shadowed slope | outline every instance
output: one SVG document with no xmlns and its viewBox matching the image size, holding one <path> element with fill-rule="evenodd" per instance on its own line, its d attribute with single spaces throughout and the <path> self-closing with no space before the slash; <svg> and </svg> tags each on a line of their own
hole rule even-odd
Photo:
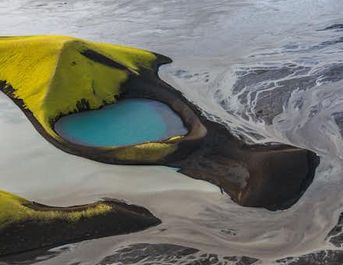
<svg viewBox="0 0 343 265">
<path fill-rule="evenodd" d="M 144 143 L 139 145 L 124 147 L 91 148 L 71 143 L 59 136 L 53 129 L 54 123 L 61 117 L 73 113 L 93 109 L 97 109 L 105 105 L 116 102 L 123 89 L 123 84 L 133 76 L 146 76 L 153 75 L 157 69 L 157 55 L 159 59 L 159 64 L 169 61 L 166 57 L 154 54 L 143 50 L 114 45 L 90 42 L 71 37 L 55 36 L 32 36 L 28 37 L 10 37 L 0 39 L 0 88 L 20 106 L 39 132 L 54 145 L 68 152 L 108 162 L 129 163 L 161 163 L 165 157 L 177 150 L 177 139 L 183 138 L 177 136 L 160 142 Z"/>
<path fill-rule="evenodd" d="M 167 57 L 145 51 L 115 45 L 95 43 L 69 37 L 42 36 L 42 37 L 21 37 L 0 39 L 0 88 L 17 103 L 40 133 L 55 146 L 69 153 L 106 163 L 121 164 L 157 164 L 178 167 L 182 173 L 194 178 L 207 180 L 217 185 L 241 205 L 267 208 L 272 210 L 288 208 L 297 201 L 312 181 L 319 159 L 310 151 L 286 145 L 278 145 L 248 146 L 240 139 L 235 138 L 226 128 L 203 117 L 202 112 L 179 92 L 161 80 L 157 74 L 158 66 L 172 61 Z M 99 108 L 124 98 L 147 98 L 156 100 L 166 104 L 179 115 L 188 131 L 185 136 L 180 135 L 164 140 L 117 147 L 87 146 L 70 142 L 56 134 L 52 127 L 60 117 L 76 112 Z"/>
<path fill-rule="evenodd" d="M 86 205 L 61 208 L 59 207 L 51 207 L 32 202 L 17 196 L 1 191 L 0 192 L 0 256 L 58 244 L 108 236 L 128 233 L 142 230 L 160 223 L 160 220 L 155 217 L 147 210 L 139 206 L 131 205 L 115 200 L 109 200 Z"/>
</svg>

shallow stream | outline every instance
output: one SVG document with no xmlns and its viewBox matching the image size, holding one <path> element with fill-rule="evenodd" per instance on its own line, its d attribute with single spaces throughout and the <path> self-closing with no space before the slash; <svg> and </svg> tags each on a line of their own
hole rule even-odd
<svg viewBox="0 0 343 265">
<path fill-rule="evenodd" d="M 204 254 L 211 262 L 202 264 L 275 264 L 276 260 L 292 257 L 278 264 L 296 264 L 298 256 L 318 251 L 339 250 L 327 240 L 328 232 L 336 225 L 339 215 L 343 210 L 343 52 L 343 1 L 339 0 L 195 0 L 141 0 L 135 1 L 113 0 L 0 0 L 0 35 L 24 35 L 47 34 L 70 35 L 96 41 L 139 47 L 170 56 L 174 62 L 161 68 L 159 76 L 180 91 L 200 108 L 209 119 L 219 122 L 250 143 L 279 142 L 310 149 L 322 157 L 313 183 L 298 202 L 288 210 L 273 212 L 262 209 L 242 207 L 233 202 L 215 186 L 209 183 L 188 178 L 167 167 L 118 166 L 102 164 L 67 154 L 52 146 L 38 134 L 16 106 L 5 96 L 0 93 L 0 188 L 49 205 L 71 205 L 92 202 L 104 197 L 114 197 L 145 206 L 163 221 L 162 225 L 139 233 L 88 241 L 57 248 L 35 258 L 26 258 L 26 264 L 45 265 L 72 265 L 118 264 L 124 254 L 118 250 L 137 243 L 144 243 L 124 264 L 195 264 Z M 161 243 L 195 248 L 201 251 L 186 256 L 179 255 Z M 254 259 L 241 259 L 243 255 Z M 150 253 L 147 258 L 141 253 Z"/>
</svg>

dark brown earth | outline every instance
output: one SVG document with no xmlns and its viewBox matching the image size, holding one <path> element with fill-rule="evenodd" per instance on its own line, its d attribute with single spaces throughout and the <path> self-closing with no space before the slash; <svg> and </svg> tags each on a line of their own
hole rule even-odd
<svg viewBox="0 0 343 265">
<path fill-rule="evenodd" d="M 179 146 L 176 152 L 155 164 L 178 167 L 180 172 L 190 177 L 208 181 L 218 186 L 222 192 L 230 195 L 233 200 L 244 206 L 263 207 L 271 210 L 286 209 L 295 203 L 301 196 L 312 182 L 319 159 L 315 154 L 307 150 L 285 145 L 247 145 L 240 139 L 235 138 L 224 126 L 206 119 L 198 108 L 190 102 L 179 92 L 158 78 L 157 71 L 159 65 L 171 62 L 169 58 L 157 55 L 158 59 L 153 73 L 147 71 L 139 76 L 129 74 L 129 78 L 122 88 L 122 95 L 117 99 L 143 97 L 160 101 L 170 106 L 182 119 L 189 132 L 185 137 L 177 141 Z M 67 221 L 57 220 L 46 222 L 29 221 L 8 227 L 0 234 L 0 255 L 4 255 L 53 245 L 138 231 L 160 223 L 159 219 L 143 208 L 136 206 L 131 206 L 111 200 L 108 204 L 114 204 L 117 210 L 104 215 L 80 220 L 76 225 Z M 152 164 L 146 161 L 134 161 L 130 162 L 117 160 L 108 152 L 96 147 L 87 147 L 68 142 L 60 142 L 49 136 L 37 121 L 29 110 L 25 109 L 21 100 L 13 98 L 13 88 L 3 80 L 0 84 L 0 89 L 8 95 L 23 111 L 41 135 L 57 147 L 69 153 L 106 163 L 119 164 Z M 115 62 L 101 55 L 88 51 L 84 56 L 112 67 L 118 67 Z M 82 100 L 76 104 L 80 112 L 90 109 L 87 101 Z M 257 260 L 246 258 L 243 264 L 252 264 Z M 193 264 L 213 264 L 205 259 L 203 263 Z M 45 206 L 37 205 L 41 209 L 50 209 Z M 310 261 L 311 257 L 304 258 Z"/>
<path fill-rule="evenodd" d="M 155 71 L 151 72 L 147 70 L 138 76 L 134 75 L 128 70 L 129 77 L 127 82 L 123 85 L 121 95 L 116 99 L 144 97 L 160 101 L 170 106 L 182 119 L 189 132 L 186 136 L 175 141 L 178 145 L 178 150 L 162 160 L 152 162 L 143 160 L 135 161 L 118 160 L 109 149 L 80 145 L 66 141 L 58 141 L 47 134 L 29 110 L 25 109 L 22 101 L 13 97 L 13 88 L 4 81 L 0 82 L 0 90 L 4 91 L 23 111 L 41 135 L 57 147 L 69 153 L 101 162 L 115 164 L 154 164 L 178 167 L 180 172 L 193 178 L 206 180 L 220 187 L 221 191 L 230 195 L 232 199 L 241 205 L 255 207 L 263 207 L 271 210 L 286 209 L 295 203 L 312 182 L 319 159 L 313 152 L 291 146 L 281 145 L 246 145 L 244 141 L 233 136 L 228 129 L 217 123 L 207 120 L 196 106 L 190 102 L 178 91 L 160 79 L 157 74 L 159 65 L 172 62 L 168 57 L 156 54 L 157 58 L 154 67 Z M 117 63 L 102 55 L 91 51 L 82 54 L 90 59 L 111 67 L 118 67 Z M 82 100 L 77 104 L 79 111 L 85 111 L 89 109 L 88 101 Z"/>
<path fill-rule="evenodd" d="M 185 140 L 180 142 L 178 151 L 169 156 L 162 164 L 180 168 L 179 172 L 191 177 L 208 181 L 218 186 L 224 192 L 228 193 L 234 201 L 244 206 L 263 207 L 271 210 L 284 209 L 288 208 L 298 200 L 312 182 L 319 159 L 313 152 L 287 145 L 246 145 L 243 140 L 235 138 L 223 125 L 208 120 L 202 114 L 198 107 L 191 103 L 179 92 L 158 78 L 157 73 L 153 76 L 132 77 L 123 88 L 122 98 L 142 97 L 154 99 L 165 103 L 181 116 L 185 125 L 191 132 Z"/>
<path fill-rule="evenodd" d="M 95 207 L 100 203 L 113 207 L 113 211 L 91 217 L 85 217 L 75 222 L 69 220 L 57 218 L 46 220 L 29 220 L 24 222 L 14 223 L 2 230 L 0 236 L 0 256 L 18 253 L 39 248 L 49 247 L 62 244 L 114 235 L 126 234 L 143 230 L 152 226 L 156 226 L 162 222 L 145 208 L 135 205 L 131 205 L 115 200 L 107 200 L 107 201 L 86 205 L 62 208 L 58 207 L 51 207 L 35 203 L 28 207 L 40 211 L 76 212 Z"/>
</svg>

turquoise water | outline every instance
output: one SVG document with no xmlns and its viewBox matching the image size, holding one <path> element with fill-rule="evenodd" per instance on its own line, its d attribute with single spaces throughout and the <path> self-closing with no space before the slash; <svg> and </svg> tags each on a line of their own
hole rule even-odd
<svg viewBox="0 0 343 265">
<path fill-rule="evenodd" d="M 130 145 L 144 142 L 161 140 L 178 135 L 185 135 L 187 131 L 178 115 L 174 112 L 166 105 L 157 101 L 146 99 L 126 99 L 114 104 L 106 106 L 101 109 L 74 114 L 61 118 L 55 125 L 55 131 L 61 136 L 67 140 L 84 145 L 97 146 L 117 146 Z"/>
</svg>

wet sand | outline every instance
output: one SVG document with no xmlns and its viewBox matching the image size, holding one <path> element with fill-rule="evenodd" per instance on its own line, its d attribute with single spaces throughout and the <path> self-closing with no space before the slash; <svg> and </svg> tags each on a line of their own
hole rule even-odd
<svg viewBox="0 0 343 265">
<path fill-rule="evenodd" d="M 170 243 L 192 246 L 204 252 L 226 255 L 248 256 L 263 260 L 262 264 L 271 265 L 275 259 L 300 256 L 325 249 L 337 249 L 325 239 L 335 225 L 343 208 L 341 190 L 342 184 L 342 140 L 340 129 L 330 114 L 341 112 L 341 47 L 339 43 L 341 32 L 334 30 L 321 30 L 342 22 L 343 1 L 276 1 L 262 0 L 254 3 L 246 1 L 222 1 L 209 5 L 207 1 L 195 1 L 191 7 L 187 2 L 162 1 L 156 2 L 154 8 L 144 9 L 152 2 L 145 0 L 130 5 L 125 1 L 75 1 L 65 4 L 59 1 L 1 1 L 0 29 L 3 35 L 48 34 L 73 35 L 91 40 L 139 47 L 165 54 L 175 59 L 173 65 L 163 67 L 159 74 L 167 82 L 184 93 L 188 99 L 200 106 L 207 118 L 229 126 L 243 137 L 257 143 L 275 141 L 307 148 L 323 156 L 313 183 L 298 203 L 288 210 L 271 213 L 263 209 L 254 209 L 241 207 L 221 195 L 218 188 L 205 182 L 193 180 L 164 167 L 133 167 L 105 165 L 68 155 L 58 150 L 42 139 L 18 109 L 4 96 L 0 94 L 0 125 L 2 137 L 0 141 L 0 184 L 3 189 L 46 204 L 63 206 L 92 202 L 104 196 L 122 198 L 145 206 L 165 222 L 164 232 L 154 229 L 129 237 L 113 237 L 76 244 L 54 250 L 59 254 L 50 260 L 31 262 L 42 265 L 58 265 L 81 261 L 81 264 L 93 265 L 112 253 L 117 246 L 127 246 L 133 242 Z M 254 107 L 268 104 L 274 97 L 290 103 L 277 108 L 272 106 L 256 120 Z M 305 89 L 297 92 L 298 83 Z M 273 125 L 265 123 L 264 119 L 273 121 Z M 250 100 L 241 102 L 240 95 Z M 280 82 L 286 89 L 278 90 Z M 175 213 L 175 204 L 181 208 Z M 256 85 L 249 85 L 253 79 Z"/>
</svg>

